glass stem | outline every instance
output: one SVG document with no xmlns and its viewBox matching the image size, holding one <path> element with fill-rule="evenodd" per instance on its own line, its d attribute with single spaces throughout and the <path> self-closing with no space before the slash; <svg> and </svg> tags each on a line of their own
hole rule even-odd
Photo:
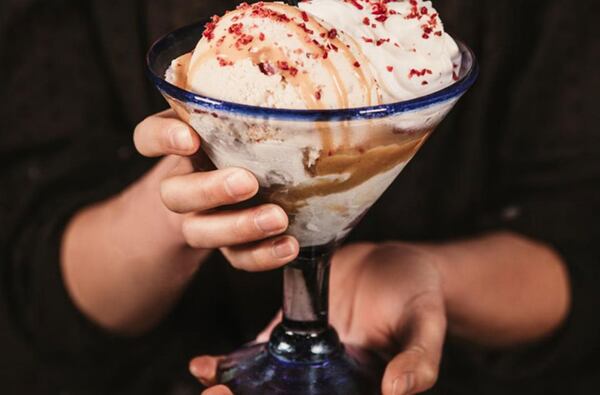
<svg viewBox="0 0 600 395">
<path fill-rule="evenodd" d="M 298 258 L 284 268 L 284 285 L 283 318 L 282 323 L 273 331 L 269 344 L 270 352 L 278 357 L 291 361 L 309 363 L 321 362 L 341 350 L 341 346 L 336 331 L 328 324 L 328 301 L 330 262 L 333 248 L 307 247 L 301 249 Z"/>
</svg>

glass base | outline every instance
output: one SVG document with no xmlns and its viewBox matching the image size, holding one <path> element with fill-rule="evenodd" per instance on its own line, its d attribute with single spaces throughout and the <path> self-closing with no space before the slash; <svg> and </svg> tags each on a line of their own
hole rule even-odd
<svg viewBox="0 0 600 395">
<path fill-rule="evenodd" d="M 381 382 L 384 366 L 383 362 L 373 354 L 351 346 L 342 346 L 337 353 L 331 355 L 319 362 L 294 362 L 277 356 L 270 350 L 267 343 L 249 346 L 230 355 L 219 365 L 219 382 L 228 386 L 235 395 L 381 395 Z"/>
</svg>

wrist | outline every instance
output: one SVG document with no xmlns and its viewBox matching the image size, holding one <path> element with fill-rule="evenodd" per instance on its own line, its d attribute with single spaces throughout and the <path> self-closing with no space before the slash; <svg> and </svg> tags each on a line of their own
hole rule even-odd
<svg viewBox="0 0 600 395">
<path fill-rule="evenodd" d="M 448 332 L 455 334 L 460 333 L 461 321 L 461 300 L 464 296 L 464 286 L 468 279 L 468 273 L 463 272 L 461 263 L 460 252 L 456 249 L 452 243 L 429 244 L 425 247 L 432 256 L 432 262 L 438 273 L 448 322 Z"/>
</svg>

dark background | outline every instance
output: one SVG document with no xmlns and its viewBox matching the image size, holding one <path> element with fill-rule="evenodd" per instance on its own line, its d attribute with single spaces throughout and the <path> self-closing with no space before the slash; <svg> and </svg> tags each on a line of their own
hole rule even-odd
<svg viewBox="0 0 600 395">
<path fill-rule="evenodd" d="M 138 157 L 131 142 L 131 131 L 142 118 L 167 107 L 145 77 L 144 54 L 152 42 L 164 33 L 230 7 L 235 2 L 219 1 L 0 0 L 0 259 L 0 394 L 34 394 L 195 393 L 197 387 L 186 372 L 187 360 L 198 353 L 225 353 L 253 337 L 279 307 L 279 272 L 253 275 L 234 272 L 217 256 L 205 266 L 172 315 L 154 332 L 138 340 L 117 339 L 97 329 L 77 313 L 62 288 L 57 261 L 57 249 L 64 224 L 77 209 L 115 194 L 146 171 L 153 162 Z M 351 240 L 442 240 L 471 235 L 490 229 L 510 229 L 548 242 L 560 249 L 570 266 L 574 290 L 574 310 L 564 328 L 552 339 L 520 349 L 489 353 L 449 338 L 437 394 L 600 394 L 600 306 L 598 258 L 600 199 L 599 74 L 598 1 L 540 1 L 446 0 L 434 2 L 451 34 L 472 46 L 481 62 L 482 74 L 474 89 L 460 103 L 419 154 L 351 236 Z"/>
</svg>

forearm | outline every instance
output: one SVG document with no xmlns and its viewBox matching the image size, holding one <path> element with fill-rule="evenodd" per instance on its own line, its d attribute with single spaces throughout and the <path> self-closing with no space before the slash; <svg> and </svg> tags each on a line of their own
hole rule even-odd
<svg viewBox="0 0 600 395">
<path fill-rule="evenodd" d="M 208 252 L 189 248 L 163 206 L 157 193 L 148 193 L 139 189 L 158 187 L 162 169 L 160 165 L 146 176 L 147 180 L 136 184 L 121 195 L 110 200 L 82 210 L 71 221 L 63 238 L 61 263 L 64 281 L 74 302 L 82 312 L 99 325 L 111 331 L 124 334 L 139 334 L 151 328 L 162 319 L 176 301 L 197 268 L 200 261 Z M 164 211 L 166 215 L 155 215 Z"/>
<path fill-rule="evenodd" d="M 561 325 L 569 311 L 570 295 L 568 274 L 562 260 L 550 247 L 518 235 L 509 233 L 495 233 L 471 240 L 455 242 L 433 247 L 434 251 L 439 258 L 439 266 L 442 276 L 450 333 L 486 346 L 503 347 L 539 340 L 550 335 Z"/>
</svg>

